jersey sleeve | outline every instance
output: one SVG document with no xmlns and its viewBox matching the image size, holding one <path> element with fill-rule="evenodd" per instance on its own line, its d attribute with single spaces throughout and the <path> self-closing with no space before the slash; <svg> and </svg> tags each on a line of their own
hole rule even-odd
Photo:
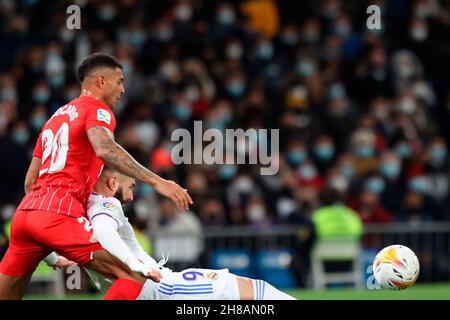
<svg viewBox="0 0 450 320">
<path fill-rule="evenodd" d="M 89 106 L 89 110 L 87 113 L 85 123 L 85 129 L 86 131 L 91 128 L 97 126 L 102 126 L 108 128 L 113 134 L 116 126 L 116 122 L 114 114 L 108 107 L 102 106 L 94 105 L 96 106 Z"/>
<path fill-rule="evenodd" d="M 105 215 L 110 217 L 116 221 L 118 225 L 118 229 L 122 227 L 124 223 L 124 215 L 120 201 L 115 198 L 107 198 L 99 196 L 91 196 L 91 197 L 88 203 L 87 214 L 88 219 L 91 221 L 98 215 Z"/>
<path fill-rule="evenodd" d="M 42 140 L 41 138 L 42 134 L 40 134 L 36 143 L 32 156 L 35 157 L 42 158 L 43 152 L 42 144 Z"/>
</svg>

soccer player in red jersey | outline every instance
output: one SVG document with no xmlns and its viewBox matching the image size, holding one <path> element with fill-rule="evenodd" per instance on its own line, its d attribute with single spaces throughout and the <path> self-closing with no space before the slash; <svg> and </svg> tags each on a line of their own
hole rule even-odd
<svg viewBox="0 0 450 320">
<path fill-rule="evenodd" d="M 85 59 L 80 66 L 78 71 L 81 84 L 81 95 L 60 108 L 56 112 L 46 123 L 41 130 L 25 180 L 25 196 L 14 214 L 11 224 L 11 235 L 9 247 L 0 265 L 0 299 L 21 299 L 32 274 L 40 261 L 53 251 L 77 263 L 116 281 L 118 290 L 122 293 L 125 286 L 139 295 L 139 287 L 145 280 L 136 273 L 159 282 L 161 275 L 158 270 L 150 269 L 139 261 L 131 260 L 125 264 L 105 251 L 92 236 L 92 228 L 85 217 L 87 202 L 105 163 L 119 172 L 137 179 L 153 187 L 159 193 L 173 200 L 179 210 L 187 210 L 192 201 L 186 190 L 174 182 L 163 179 L 141 165 L 114 140 L 115 119 L 112 110 L 124 93 L 122 67 L 119 61 L 113 57 L 102 53 L 96 53 Z M 128 298 L 111 292 L 108 297 Z M 110 290 L 114 291 L 114 283 Z"/>
</svg>

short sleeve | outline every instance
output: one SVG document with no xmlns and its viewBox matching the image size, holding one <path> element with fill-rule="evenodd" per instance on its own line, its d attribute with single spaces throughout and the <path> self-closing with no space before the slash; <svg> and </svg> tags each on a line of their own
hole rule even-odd
<svg viewBox="0 0 450 320">
<path fill-rule="evenodd" d="M 120 201 L 114 198 L 108 198 L 95 196 L 90 199 L 88 203 L 87 216 L 90 221 L 96 217 L 94 216 L 101 215 L 106 215 L 112 218 L 117 221 L 119 228 L 123 226 L 123 219 L 124 215 Z"/>
<path fill-rule="evenodd" d="M 114 133 L 116 122 L 114 114 L 108 107 L 95 105 L 96 106 L 89 106 L 89 110 L 86 116 L 85 127 L 86 131 L 91 128 L 97 126 L 102 126 L 107 128 L 113 133 Z"/>
<path fill-rule="evenodd" d="M 42 158 L 43 153 L 43 149 L 42 144 L 41 134 L 40 134 L 36 143 L 32 156 L 35 157 Z"/>
</svg>

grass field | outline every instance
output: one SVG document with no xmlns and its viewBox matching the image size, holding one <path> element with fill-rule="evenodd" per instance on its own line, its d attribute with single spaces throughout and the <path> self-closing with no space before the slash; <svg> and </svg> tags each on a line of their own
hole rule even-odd
<svg viewBox="0 0 450 320">
<path fill-rule="evenodd" d="M 301 300 L 450 300 L 450 283 L 443 283 L 430 285 L 417 284 L 412 287 L 402 291 L 376 290 L 333 289 L 324 291 L 304 290 L 288 290 L 286 292 Z M 64 300 L 94 300 L 101 299 L 101 295 L 68 295 Z M 26 300 L 61 300 L 54 296 L 30 295 L 25 297 Z"/>
</svg>

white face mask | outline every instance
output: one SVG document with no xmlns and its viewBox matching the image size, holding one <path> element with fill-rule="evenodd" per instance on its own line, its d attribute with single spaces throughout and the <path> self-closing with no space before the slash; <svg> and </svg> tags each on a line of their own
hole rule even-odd
<svg viewBox="0 0 450 320">
<path fill-rule="evenodd" d="M 399 102 L 399 108 L 401 112 L 407 115 L 410 115 L 414 113 L 416 109 L 416 104 L 413 98 L 402 98 Z"/>
<path fill-rule="evenodd" d="M 185 22 L 189 21 L 192 17 L 193 13 L 192 7 L 186 4 L 179 4 L 175 9 L 175 16 L 178 21 Z"/>
<path fill-rule="evenodd" d="M 248 219 L 252 222 L 258 222 L 262 221 L 265 217 L 266 215 L 266 211 L 264 207 L 259 205 L 252 205 L 246 211 Z"/>
<path fill-rule="evenodd" d="M 421 42 L 427 39 L 428 35 L 428 29 L 425 27 L 416 27 L 412 28 L 410 35 L 415 41 L 420 42 Z"/>
<path fill-rule="evenodd" d="M 234 44 L 233 45 L 229 45 L 226 49 L 226 56 L 231 59 L 238 59 L 242 57 L 243 53 L 243 49 L 240 45 Z"/>
</svg>

